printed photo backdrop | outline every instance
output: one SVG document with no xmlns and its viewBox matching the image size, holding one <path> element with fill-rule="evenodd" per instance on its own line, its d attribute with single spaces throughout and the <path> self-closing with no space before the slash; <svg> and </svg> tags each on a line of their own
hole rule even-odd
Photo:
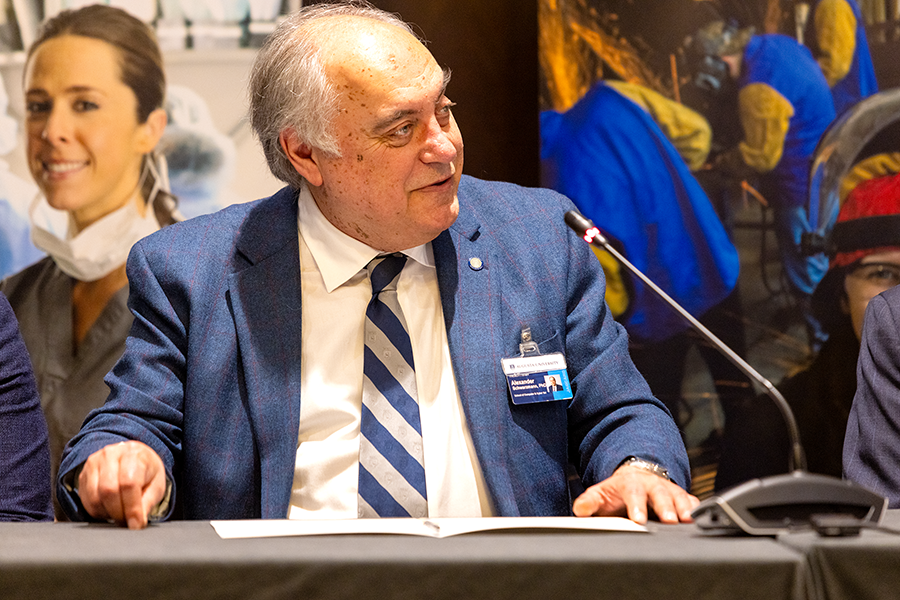
<svg viewBox="0 0 900 600">
<path fill-rule="evenodd" d="M 784 35 L 810 46 L 804 37 L 812 3 L 783 0 L 667 0 L 539 0 L 539 39 L 542 185 L 567 193 L 627 257 L 775 384 L 811 361 L 822 340 L 806 318 L 810 309 L 790 289 L 774 235 L 769 191 L 754 174 L 728 168 L 727 158 L 743 137 L 735 89 L 722 77 L 722 93 L 716 95 L 697 85 L 696 64 L 692 61 L 691 42 L 703 26 L 718 20 L 738 31 Z M 756 393 L 749 380 L 689 332 L 686 324 L 607 254 L 597 252 L 608 279 L 607 300 L 614 315 L 630 333 L 633 357 L 657 396 L 666 403 L 683 428 L 695 470 L 695 492 L 706 493 L 712 485 L 717 461 L 728 448 L 728 415 L 734 424 L 743 417 L 733 407 L 752 402 Z M 860 0 L 857 8 L 866 34 L 879 89 L 886 94 L 900 85 L 900 8 L 895 0 Z M 858 160 L 880 153 L 900 159 L 900 124 L 894 124 L 860 149 Z M 750 457 L 736 449 L 736 464 Z M 817 197 L 805 202 L 818 209 Z"/>
<path fill-rule="evenodd" d="M 246 81 L 256 52 L 249 42 L 257 45 L 261 40 L 220 35 L 215 32 L 230 32 L 236 25 L 229 20 L 219 20 L 215 26 L 201 31 L 212 32 L 209 39 L 183 37 L 197 30 L 186 27 L 182 16 L 180 38 L 177 44 L 159 33 L 173 21 L 152 20 L 163 47 L 168 87 L 166 108 L 170 121 L 158 149 L 167 157 L 171 189 L 179 199 L 179 208 L 186 218 L 216 210 L 234 202 L 245 202 L 269 195 L 282 186 L 269 172 L 258 145 L 246 121 Z M 0 241 L 0 277 L 15 273 L 43 256 L 31 243 L 28 210 L 37 192 L 26 165 L 23 129 L 24 99 L 21 87 L 24 55 L 20 49 L 0 54 L 0 157 Z M 269 15 L 267 25 L 256 25 L 257 30 L 271 29 L 275 22 Z M 251 21 L 245 18 L 242 27 L 247 35 Z"/>
</svg>

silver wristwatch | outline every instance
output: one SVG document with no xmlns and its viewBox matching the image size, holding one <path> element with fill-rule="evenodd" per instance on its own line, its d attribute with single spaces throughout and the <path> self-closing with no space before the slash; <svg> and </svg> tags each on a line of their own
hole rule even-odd
<svg viewBox="0 0 900 600">
<path fill-rule="evenodd" d="M 633 456 L 629 456 L 619 464 L 619 467 L 628 465 L 634 467 L 650 472 L 666 480 L 671 481 L 669 474 L 667 469 L 655 463 Z"/>
</svg>

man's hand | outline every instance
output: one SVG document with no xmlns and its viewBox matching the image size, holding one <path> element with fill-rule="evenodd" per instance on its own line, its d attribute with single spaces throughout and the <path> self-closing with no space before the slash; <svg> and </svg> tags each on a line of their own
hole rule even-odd
<svg viewBox="0 0 900 600">
<path fill-rule="evenodd" d="M 662 523 L 692 522 L 691 511 L 699 504 L 699 500 L 675 484 L 654 474 L 632 466 L 623 465 L 605 480 L 590 487 L 574 501 L 573 513 L 579 517 L 625 515 L 634 522 L 643 524 L 647 522 L 648 508 L 652 508 Z"/>
<path fill-rule="evenodd" d="M 111 519 L 120 524 L 127 524 L 129 529 L 140 529 L 147 526 L 149 512 L 164 498 L 166 486 L 165 471 L 162 459 L 148 446 L 136 440 L 108 445 L 88 457 L 78 478 L 78 492 L 83 506 L 90 515 L 99 519 Z"/>
</svg>

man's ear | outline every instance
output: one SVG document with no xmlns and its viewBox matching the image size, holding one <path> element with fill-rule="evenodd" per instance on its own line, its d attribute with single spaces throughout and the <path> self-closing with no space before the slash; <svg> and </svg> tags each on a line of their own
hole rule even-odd
<svg viewBox="0 0 900 600">
<path fill-rule="evenodd" d="M 308 181 L 310 185 L 317 187 L 321 186 L 323 182 L 323 177 L 316 159 L 313 155 L 312 148 L 300 141 L 294 129 L 289 128 L 282 131 L 279 136 L 279 142 L 287 157 L 297 172 Z"/>
</svg>

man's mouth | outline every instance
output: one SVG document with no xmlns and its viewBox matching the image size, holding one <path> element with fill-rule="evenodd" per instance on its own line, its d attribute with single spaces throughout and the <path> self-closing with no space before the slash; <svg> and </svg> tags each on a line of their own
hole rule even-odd
<svg viewBox="0 0 900 600">
<path fill-rule="evenodd" d="M 438 180 L 430 184 L 421 187 L 420 189 L 424 190 L 438 188 L 446 185 L 450 183 L 453 179 L 452 175 L 451 175 L 443 179 Z"/>
</svg>

